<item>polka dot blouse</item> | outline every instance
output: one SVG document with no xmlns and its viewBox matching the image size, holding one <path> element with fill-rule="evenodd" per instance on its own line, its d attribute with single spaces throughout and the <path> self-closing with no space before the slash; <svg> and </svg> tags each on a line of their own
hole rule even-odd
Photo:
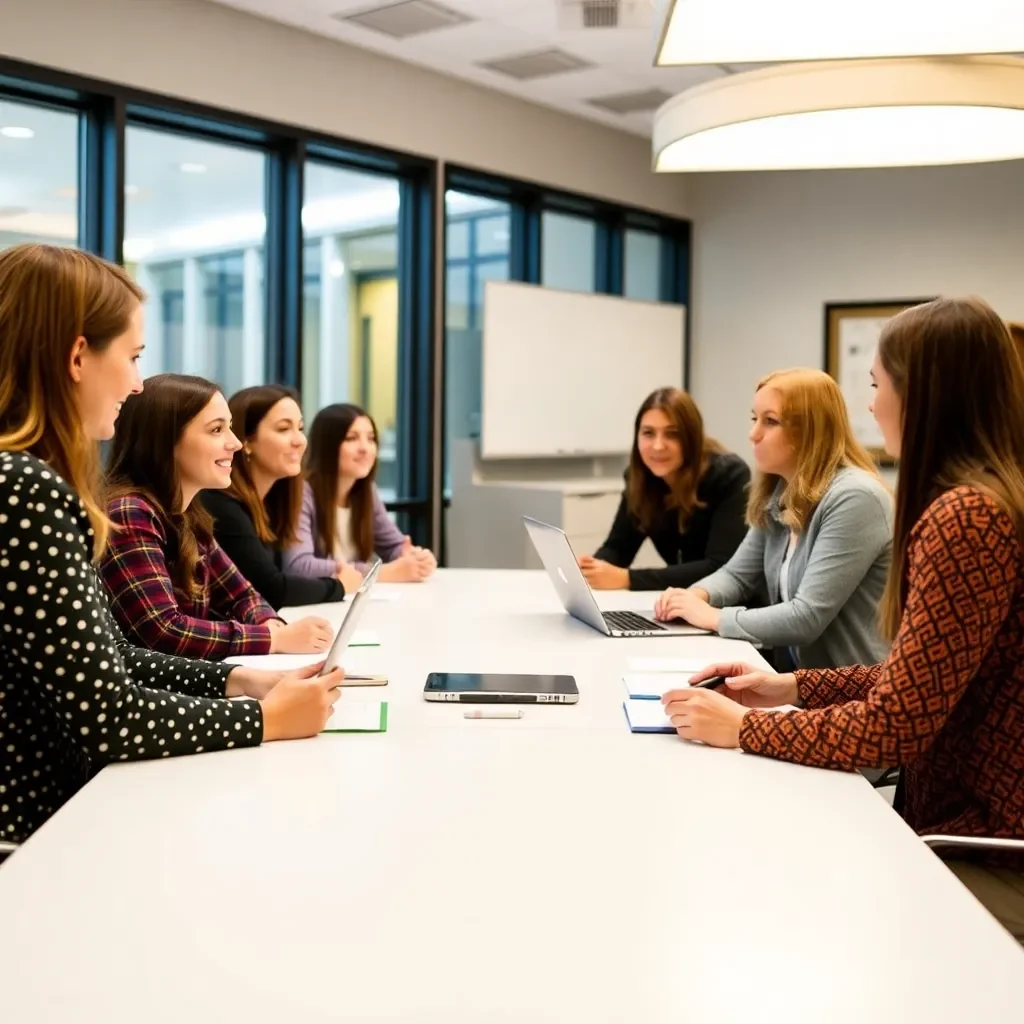
<svg viewBox="0 0 1024 1024">
<path fill-rule="evenodd" d="M 75 492 L 47 465 L 28 454 L 0 452 L 0 747 L 0 839 L 23 841 L 108 762 L 164 757 L 259 744 L 262 739 L 262 714 L 258 701 L 223 699 L 230 667 L 150 652 L 128 644 L 111 617 L 104 589 L 91 562 L 93 535 L 85 510 Z"/>
</svg>

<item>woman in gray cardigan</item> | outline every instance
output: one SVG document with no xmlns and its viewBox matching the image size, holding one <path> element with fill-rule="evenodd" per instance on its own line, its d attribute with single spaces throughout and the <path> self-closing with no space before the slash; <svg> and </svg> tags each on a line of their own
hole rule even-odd
<svg viewBox="0 0 1024 1024">
<path fill-rule="evenodd" d="M 727 565 L 685 590 L 669 589 L 659 597 L 655 615 L 664 620 L 681 619 L 729 638 L 741 639 L 775 649 L 791 667 L 814 668 L 876 663 L 884 659 L 887 647 L 877 627 L 877 611 L 890 561 L 893 513 L 891 497 L 866 450 L 854 439 L 843 396 L 834 380 L 822 371 L 802 369 L 773 373 L 760 382 L 755 396 L 751 437 L 757 474 L 748 505 L 749 533 Z M 748 608 L 744 606 L 763 586 L 768 590 L 768 607 Z"/>
</svg>

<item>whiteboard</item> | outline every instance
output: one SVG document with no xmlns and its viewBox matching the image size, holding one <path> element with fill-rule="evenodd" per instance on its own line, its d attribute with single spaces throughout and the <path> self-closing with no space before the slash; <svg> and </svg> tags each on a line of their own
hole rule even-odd
<svg viewBox="0 0 1024 1024">
<path fill-rule="evenodd" d="M 485 286 L 483 338 L 481 455 L 485 458 L 511 458 L 610 455 L 628 452 L 632 446 L 634 421 L 638 408 L 650 392 L 663 386 L 683 387 L 685 358 L 685 306 L 635 301 L 612 296 L 559 291 L 529 284 L 488 281 Z"/>
</svg>

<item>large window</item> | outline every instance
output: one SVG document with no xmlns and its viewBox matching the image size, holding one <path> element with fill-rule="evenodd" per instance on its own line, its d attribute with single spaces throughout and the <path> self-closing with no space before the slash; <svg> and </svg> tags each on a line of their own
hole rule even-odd
<svg viewBox="0 0 1024 1024">
<path fill-rule="evenodd" d="M 303 302 L 302 391 L 307 419 L 311 419 L 317 409 L 334 402 L 352 402 L 366 409 L 376 422 L 379 438 L 378 485 L 386 501 L 398 497 L 397 465 L 400 433 L 399 382 L 400 299 L 399 246 L 400 184 L 393 178 L 359 172 L 311 160 L 305 167 L 305 199 L 303 209 Z"/>
<path fill-rule="evenodd" d="M 541 229 L 541 283 L 548 287 L 564 290 L 590 292 L 596 291 L 597 237 L 597 227 L 593 219 L 549 210 L 543 213 Z"/>
<path fill-rule="evenodd" d="M 79 116 L 75 113 L 7 100 L 0 97 L 0 250 L 28 240 L 63 245 L 78 245 L 78 150 Z"/>
<path fill-rule="evenodd" d="M 656 302 L 662 300 L 662 252 L 663 240 L 661 236 L 651 231 L 632 229 L 626 229 L 624 241 L 624 278 L 623 295 L 628 298 Z"/>
<path fill-rule="evenodd" d="M 208 377 L 218 383 L 228 396 L 242 387 L 263 382 L 267 375 L 264 334 L 265 155 L 258 150 L 145 127 L 129 126 L 126 133 L 124 259 L 148 295 L 143 373 L 180 372 Z"/>
</svg>

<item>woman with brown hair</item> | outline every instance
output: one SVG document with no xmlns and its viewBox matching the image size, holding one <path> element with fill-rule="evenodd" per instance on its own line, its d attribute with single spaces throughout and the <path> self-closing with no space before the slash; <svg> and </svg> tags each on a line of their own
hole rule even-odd
<svg viewBox="0 0 1024 1024">
<path fill-rule="evenodd" d="M 354 569 L 361 576 L 375 553 L 384 562 L 377 579 L 382 582 L 419 582 L 431 576 L 437 564 L 431 551 L 413 545 L 389 517 L 375 483 L 378 454 L 377 429 L 372 419 L 362 408 L 345 402 L 324 407 L 313 419 L 307 456 L 307 484 L 303 496 L 295 544 L 283 555 L 286 571 L 316 576 L 343 574 Z"/>
<path fill-rule="evenodd" d="M 745 462 L 705 436 L 702 416 L 691 396 L 680 388 L 660 388 L 647 397 L 636 415 L 632 450 L 626 474 L 626 488 L 608 538 L 593 556 L 581 556 L 578 564 L 594 589 L 656 590 L 671 586 L 686 587 L 720 567 L 732 556 L 746 533 L 744 514 L 750 472 Z M 666 564 L 665 568 L 635 569 L 629 568 L 647 537 Z"/>
<path fill-rule="evenodd" d="M 213 518 L 214 538 L 239 570 L 271 606 L 275 608 L 339 601 L 361 585 L 361 573 L 351 568 L 316 578 L 283 570 L 282 552 L 294 544 L 303 491 L 302 460 L 307 444 L 297 392 L 287 386 L 272 384 L 245 388 L 234 395 L 228 403 L 234 428 L 241 435 L 243 451 L 234 461 L 230 485 L 224 489 L 208 489 L 201 492 L 200 501 Z"/>
<path fill-rule="evenodd" d="M 900 459 L 892 559 L 880 616 L 892 647 L 883 663 L 772 675 L 741 665 L 717 665 L 700 674 L 728 676 L 724 692 L 676 691 L 665 696 L 668 712 L 681 737 L 819 767 L 847 769 L 903 765 L 898 805 L 909 825 L 921 833 L 1024 839 L 1024 496 L 1024 371 L 1004 322 L 982 301 L 941 299 L 904 311 L 887 323 L 871 371 L 876 392 L 872 409 L 890 454 Z M 1024 942 L 1024 857 L 1001 852 L 983 860 L 950 862 L 954 872 L 1020 941 Z M 807 709 L 783 713 L 756 709 L 799 702 Z"/>
<path fill-rule="evenodd" d="M 314 735 L 322 729 L 339 692 L 340 671 L 318 680 L 310 670 L 286 675 L 170 657 L 130 646 L 115 625 L 93 563 L 103 553 L 112 529 L 103 509 L 96 442 L 111 438 L 122 402 L 142 389 L 136 361 L 142 350 L 142 292 L 123 269 L 84 252 L 41 245 L 19 245 L 0 253 L 0 508 L 0 558 L 6 586 L 0 598 L 0 839 L 24 841 L 105 764 L 257 745 L 260 741 Z"/>
<path fill-rule="evenodd" d="M 821 370 L 797 369 L 770 374 L 759 383 L 754 398 L 751 438 L 758 474 L 751 491 L 747 516 L 751 529 L 730 562 L 686 590 L 669 590 L 659 598 L 655 611 L 662 620 L 682 619 L 694 626 L 775 649 L 777 667 L 827 667 L 883 657 L 885 649 L 875 620 L 891 552 L 892 500 L 869 455 L 854 438 L 844 398 L 835 381 Z M 765 587 L 769 605 L 757 608 L 744 606 Z"/>
<path fill-rule="evenodd" d="M 226 488 L 231 482 L 234 457 L 240 445 L 231 428 L 231 412 L 219 388 L 201 377 L 162 373 L 145 381 L 145 390 L 125 403 L 115 435 L 108 470 L 109 486 L 108 515 L 115 528 L 100 566 L 115 616 L 128 636 L 151 649 L 184 656 L 220 660 L 230 656 L 275 653 L 318 653 L 326 650 L 332 637 L 331 627 L 323 619 L 308 617 L 285 624 L 237 569 L 214 538 L 212 517 L 195 498 L 203 488 Z"/>
</svg>

